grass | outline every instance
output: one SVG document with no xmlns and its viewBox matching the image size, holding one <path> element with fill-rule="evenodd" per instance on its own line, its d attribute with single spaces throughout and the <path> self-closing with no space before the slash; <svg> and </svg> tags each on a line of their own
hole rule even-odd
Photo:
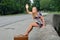
<svg viewBox="0 0 60 40">
<path fill-rule="evenodd" d="M 28 13 L 20 13 L 18 14 L 12 14 L 4 15 L 0 15 L 1 16 L 13 16 L 20 15 L 24 15 Z"/>
<path fill-rule="evenodd" d="M 48 12 L 46 13 L 53 14 L 60 14 L 60 12 L 54 11 L 56 12 Z"/>
</svg>

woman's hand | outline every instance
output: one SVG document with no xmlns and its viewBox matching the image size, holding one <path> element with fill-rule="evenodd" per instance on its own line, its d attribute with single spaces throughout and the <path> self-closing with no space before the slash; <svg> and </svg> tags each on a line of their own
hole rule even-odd
<svg viewBox="0 0 60 40">
<path fill-rule="evenodd" d="M 31 14 L 33 13 L 28 10 L 29 6 L 30 5 L 26 4 L 26 9 L 27 13 Z"/>
<path fill-rule="evenodd" d="M 43 24 L 42 28 L 45 28 L 45 21 L 43 16 L 39 16 L 41 17 L 41 20 Z"/>
<path fill-rule="evenodd" d="M 28 3 L 27 5 L 26 3 L 26 9 L 30 8 L 29 7 Z"/>
</svg>

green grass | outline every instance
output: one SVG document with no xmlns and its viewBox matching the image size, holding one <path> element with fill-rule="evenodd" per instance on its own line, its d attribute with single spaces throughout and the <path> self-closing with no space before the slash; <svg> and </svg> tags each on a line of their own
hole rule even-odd
<svg viewBox="0 0 60 40">
<path fill-rule="evenodd" d="M 12 14 L 4 15 L 0 15 L 1 16 L 11 16 L 20 15 L 24 15 L 28 13 L 20 13 L 18 14 Z"/>
<path fill-rule="evenodd" d="M 56 12 L 58 11 L 54 12 L 48 12 L 46 13 L 53 14 L 60 14 L 60 12 Z"/>
</svg>

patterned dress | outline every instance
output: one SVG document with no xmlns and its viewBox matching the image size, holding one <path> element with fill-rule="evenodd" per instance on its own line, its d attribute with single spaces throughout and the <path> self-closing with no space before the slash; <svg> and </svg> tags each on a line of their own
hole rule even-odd
<svg viewBox="0 0 60 40">
<path fill-rule="evenodd" d="M 40 17 L 41 16 L 43 15 L 39 12 L 38 11 L 38 15 L 34 18 L 34 21 L 40 26 L 38 27 L 42 27 L 43 26 L 42 21 Z"/>
</svg>

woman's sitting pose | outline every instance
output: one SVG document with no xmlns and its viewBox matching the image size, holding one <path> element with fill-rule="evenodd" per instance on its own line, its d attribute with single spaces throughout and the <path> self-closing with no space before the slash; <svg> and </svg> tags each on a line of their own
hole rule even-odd
<svg viewBox="0 0 60 40">
<path fill-rule="evenodd" d="M 29 26 L 25 33 L 22 35 L 27 36 L 28 36 L 30 32 L 33 28 L 33 27 L 37 27 L 44 28 L 45 26 L 45 22 L 43 17 L 41 13 L 38 9 L 38 8 L 34 6 L 33 8 L 32 6 L 32 12 L 31 12 L 28 10 L 29 6 L 30 5 L 26 4 L 26 9 L 27 13 L 31 14 L 33 18 L 33 20 L 36 22 L 32 22 Z"/>
</svg>

